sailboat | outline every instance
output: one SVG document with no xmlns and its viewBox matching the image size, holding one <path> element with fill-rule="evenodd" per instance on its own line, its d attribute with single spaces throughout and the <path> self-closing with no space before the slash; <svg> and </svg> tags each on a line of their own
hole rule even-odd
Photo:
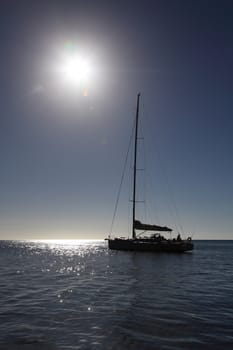
<svg viewBox="0 0 233 350">
<path fill-rule="evenodd" d="M 108 242 L 108 247 L 113 250 L 132 251 L 150 252 L 161 253 L 163 252 L 168 253 L 179 253 L 193 250 L 194 246 L 191 237 L 183 240 L 179 233 L 176 238 L 172 238 L 168 239 L 163 236 L 160 232 L 170 233 L 171 235 L 172 229 L 166 226 L 162 226 L 156 225 L 146 224 L 136 219 L 136 196 L 137 174 L 137 159 L 138 129 L 139 112 L 140 94 L 138 94 L 137 97 L 136 116 L 135 121 L 134 144 L 134 153 L 133 176 L 133 197 L 132 204 L 133 202 L 132 215 L 132 238 L 111 238 L 110 236 L 106 239 Z M 138 231 L 149 232 L 153 232 L 148 235 L 143 237 L 137 233 Z"/>
</svg>

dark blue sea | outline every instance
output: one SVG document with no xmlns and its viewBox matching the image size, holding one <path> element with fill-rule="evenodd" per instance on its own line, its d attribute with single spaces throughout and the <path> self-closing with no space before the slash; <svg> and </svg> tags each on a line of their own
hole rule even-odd
<svg viewBox="0 0 233 350">
<path fill-rule="evenodd" d="M 162 254 L 109 251 L 105 242 L 101 241 L 45 242 L 13 241 L 0 241 L 0 349 L 35 350 L 107 349 L 118 350 L 125 349 L 148 350 L 152 349 L 175 350 L 189 349 L 208 350 L 233 349 L 233 241 L 195 241 L 195 251 L 182 254 Z"/>
</svg>

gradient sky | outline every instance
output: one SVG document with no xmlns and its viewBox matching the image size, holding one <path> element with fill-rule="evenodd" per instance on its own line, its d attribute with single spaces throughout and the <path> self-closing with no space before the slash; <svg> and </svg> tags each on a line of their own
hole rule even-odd
<svg viewBox="0 0 233 350">
<path fill-rule="evenodd" d="M 147 192 L 155 201 L 155 217 L 160 224 L 174 226 L 169 208 L 175 205 L 185 231 L 193 235 L 195 239 L 206 238 L 233 239 L 233 164 L 232 160 L 233 140 L 233 2 L 225 0 L 188 0 L 118 1 L 40 0 L 20 1 L 2 0 L 0 6 L 1 63 L 0 96 L 1 113 L 0 120 L 0 157 L 1 161 L 0 184 L 0 239 L 102 239 L 108 235 L 124 160 L 131 132 L 136 104 L 136 94 L 141 91 L 141 106 L 142 128 L 146 141 L 148 177 L 153 184 Z M 88 96 L 83 96 L 83 91 L 65 84 L 55 67 L 61 56 L 71 50 L 84 53 L 93 64 L 93 76 L 88 85 Z M 123 235 L 128 212 L 123 209 L 119 219 L 119 233 Z"/>
</svg>

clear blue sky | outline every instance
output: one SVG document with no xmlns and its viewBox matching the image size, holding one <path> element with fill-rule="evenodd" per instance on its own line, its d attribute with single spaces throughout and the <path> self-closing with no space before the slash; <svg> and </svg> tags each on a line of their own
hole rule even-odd
<svg viewBox="0 0 233 350">
<path fill-rule="evenodd" d="M 184 228 L 188 233 L 195 233 L 195 238 L 233 239 L 233 164 L 232 160 L 233 136 L 233 2 L 229 0 L 209 1 L 205 0 L 103 1 L 48 1 L 1 0 L 0 10 L 1 60 L 0 99 L 1 110 L 0 121 L 0 157 L 1 161 L 0 184 L 0 239 L 78 239 L 105 238 L 109 231 L 118 187 L 135 111 L 136 96 L 139 90 L 142 95 L 141 116 L 145 118 L 144 133 L 147 137 L 149 154 L 147 163 L 154 188 L 150 190 L 150 195 L 155 197 L 160 224 L 174 226 L 171 217 L 163 204 L 162 183 L 166 177 Z M 55 67 L 60 53 L 71 50 L 85 52 L 92 62 L 95 72 L 90 80 L 87 96 L 61 82 Z M 122 213 L 121 235 L 124 230 L 125 218 Z M 161 159 L 166 176 L 160 172 Z"/>
</svg>

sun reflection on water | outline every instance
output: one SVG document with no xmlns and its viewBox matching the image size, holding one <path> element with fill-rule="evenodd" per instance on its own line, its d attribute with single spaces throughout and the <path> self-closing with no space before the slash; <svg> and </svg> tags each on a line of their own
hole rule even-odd
<svg viewBox="0 0 233 350">
<path fill-rule="evenodd" d="M 42 240 L 24 241 L 24 246 L 26 246 L 29 250 L 33 250 L 35 253 L 39 254 L 46 251 L 46 250 L 51 251 L 54 255 L 79 256 L 85 256 L 90 254 L 97 253 L 101 247 L 105 244 L 103 240 L 62 240 Z"/>
<path fill-rule="evenodd" d="M 83 239 L 75 240 L 57 239 L 44 239 L 42 240 L 37 240 L 29 241 L 27 242 L 42 243 L 42 244 L 44 243 L 52 247 L 55 246 L 59 245 L 62 246 L 76 246 L 85 245 L 96 244 L 102 242 L 103 242 L 103 240 L 99 240 Z"/>
<path fill-rule="evenodd" d="M 47 275 L 56 276 L 57 279 L 72 276 L 79 279 L 84 275 L 90 279 L 96 278 L 96 264 L 98 257 L 102 256 L 103 257 L 109 254 L 105 241 L 101 240 L 40 240 L 32 241 L 26 240 L 24 241 L 20 241 L 9 243 L 13 246 L 17 246 L 19 249 L 19 255 L 20 259 L 27 259 L 31 263 L 27 266 L 24 265 L 24 269 L 17 269 L 17 273 L 25 274 L 38 269 L 44 274 Z"/>
</svg>

